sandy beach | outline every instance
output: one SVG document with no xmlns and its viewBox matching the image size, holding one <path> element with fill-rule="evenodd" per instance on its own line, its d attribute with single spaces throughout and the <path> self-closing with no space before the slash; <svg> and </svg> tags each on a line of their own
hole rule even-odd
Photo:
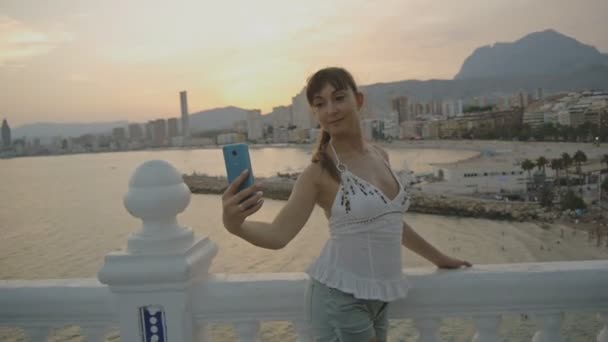
<svg viewBox="0 0 608 342">
<path fill-rule="evenodd" d="M 526 142 L 512 141 L 490 140 L 401 140 L 383 144 L 383 146 L 391 147 L 414 148 L 428 148 L 452 150 L 470 150 L 477 151 L 492 150 L 496 152 L 504 152 L 516 154 L 518 158 L 524 158 L 535 159 L 540 156 L 544 156 L 549 159 L 558 157 L 565 152 L 571 155 L 580 150 L 586 153 L 588 158 L 596 158 L 604 154 L 608 153 L 608 144 L 604 143 L 599 146 L 595 146 L 591 143 L 559 142 Z"/>
</svg>

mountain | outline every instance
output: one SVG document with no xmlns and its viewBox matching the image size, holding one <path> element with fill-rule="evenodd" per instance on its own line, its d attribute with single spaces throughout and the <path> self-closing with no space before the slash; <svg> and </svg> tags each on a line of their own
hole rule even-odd
<svg viewBox="0 0 608 342">
<path fill-rule="evenodd" d="M 600 53 L 595 47 L 583 44 L 575 39 L 562 34 L 554 30 L 547 30 L 539 32 L 534 32 L 512 43 L 496 43 L 491 46 L 484 46 L 476 49 L 464 62 L 455 79 L 465 79 L 499 77 L 510 77 L 540 75 L 549 75 L 566 74 L 601 66 L 608 66 L 608 55 Z"/>
<path fill-rule="evenodd" d="M 232 106 L 227 107 L 201 111 L 190 115 L 189 122 L 191 132 L 215 130 L 219 130 L 229 128 L 231 128 L 234 123 L 241 120 L 246 120 L 247 116 L 247 111 L 248 110 Z"/>
<path fill-rule="evenodd" d="M 28 124 L 14 128 L 11 134 L 17 139 L 23 137 L 30 139 L 38 137 L 44 142 L 55 136 L 70 137 L 77 137 L 86 134 L 111 134 L 113 128 L 120 127 L 127 127 L 130 122 L 124 121 L 114 121 L 112 122 L 80 123 L 38 123 Z M 246 120 L 247 110 L 231 106 L 229 107 L 201 111 L 190 115 L 190 126 L 192 132 L 230 128 L 236 122 L 240 120 Z"/>
<path fill-rule="evenodd" d="M 532 92 L 539 87 L 547 94 L 594 89 L 608 90 L 608 66 L 595 66 L 568 73 L 549 75 L 510 76 L 447 80 L 429 80 L 425 81 L 413 80 L 374 84 L 360 87 L 366 96 L 369 107 L 375 112 L 380 115 L 391 110 L 391 99 L 398 96 L 404 95 L 417 101 L 428 101 L 434 99 L 452 100 L 472 98 L 478 96 L 483 96 L 489 99 L 515 94 L 520 91 Z"/>
<path fill-rule="evenodd" d="M 608 55 L 600 53 L 596 48 L 584 44 L 553 30 L 532 33 L 513 43 L 497 43 L 492 46 L 479 47 L 464 62 L 460 71 L 453 80 L 411 80 L 374 84 L 360 87 L 365 93 L 369 108 L 379 116 L 391 111 L 391 98 L 404 95 L 416 101 L 428 101 L 433 99 L 454 100 L 483 96 L 490 100 L 514 94 L 520 91 L 532 92 L 538 88 L 542 88 L 546 94 L 594 89 L 608 90 Z"/>
<path fill-rule="evenodd" d="M 360 86 L 366 96 L 367 106 L 373 116 L 381 117 L 391 111 L 391 100 L 395 97 L 404 95 L 415 101 L 428 101 L 434 99 L 450 100 L 467 99 L 477 96 L 485 96 L 488 100 L 514 94 L 520 91 L 531 92 L 541 87 L 547 95 L 560 92 L 596 89 L 608 90 L 608 55 L 600 53 L 596 48 L 584 44 L 553 30 L 548 30 L 529 34 L 516 42 L 508 43 L 498 43 L 476 49 L 464 62 L 460 71 L 453 80 L 408 80 Z M 17 138 L 24 137 L 78 136 L 87 133 L 109 133 L 115 127 L 126 127 L 128 123 L 124 121 L 103 123 L 83 124 L 67 124 L 41 123 L 22 126 L 13 130 L 13 136 Z M 191 132 L 228 129 L 237 121 L 246 120 L 248 110 L 232 106 L 196 112 L 190 115 Z M 263 115 L 263 122 L 269 125 L 272 121 L 272 115 Z"/>
</svg>

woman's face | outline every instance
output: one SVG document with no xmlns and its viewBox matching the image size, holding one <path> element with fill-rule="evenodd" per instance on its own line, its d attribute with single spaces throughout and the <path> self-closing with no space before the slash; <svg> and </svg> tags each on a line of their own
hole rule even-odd
<svg viewBox="0 0 608 342">
<path fill-rule="evenodd" d="M 340 90 L 336 90 L 332 85 L 328 83 L 313 97 L 312 106 L 312 110 L 319 121 L 321 128 L 327 132 L 332 136 L 340 135 L 346 133 L 350 133 L 359 126 L 359 117 L 358 113 L 363 103 L 363 95 L 360 93 L 356 93 L 350 88 Z"/>
</svg>

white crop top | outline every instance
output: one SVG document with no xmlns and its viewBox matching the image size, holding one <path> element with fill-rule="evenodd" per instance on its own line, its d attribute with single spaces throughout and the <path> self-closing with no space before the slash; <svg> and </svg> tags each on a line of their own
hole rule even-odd
<svg viewBox="0 0 608 342">
<path fill-rule="evenodd" d="M 331 209 L 329 221 L 330 237 L 318 258 L 307 270 L 309 276 L 328 286 L 353 294 L 355 298 L 380 300 L 388 302 L 406 296 L 410 285 L 402 271 L 402 243 L 403 215 L 409 205 L 409 197 L 399 179 L 386 163 L 400 189 L 395 198 L 391 199 L 375 186 L 350 172 L 345 164 L 341 163 L 330 140 L 329 144 L 334 154 L 341 181 Z"/>
</svg>

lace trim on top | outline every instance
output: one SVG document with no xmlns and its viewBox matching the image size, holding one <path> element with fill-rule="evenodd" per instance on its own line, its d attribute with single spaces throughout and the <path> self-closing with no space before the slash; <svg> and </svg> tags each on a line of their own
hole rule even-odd
<svg viewBox="0 0 608 342">
<path fill-rule="evenodd" d="M 330 267 L 327 264 L 316 262 L 308 270 L 309 276 L 328 286 L 353 295 L 357 298 L 361 299 L 378 300 L 389 302 L 406 297 L 411 287 L 411 283 L 405 274 L 401 273 L 399 277 L 388 280 L 384 279 L 364 278 L 347 271 Z"/>
<path fill-rule="evenodd" d="M 392 204 L 398 200 L 401 197 L 400 205 L 403 211 L 409 207 L 409 197 L 404 187 L 399 180 L 399 178 L 394 172 L 388 163 L 384 161 L 385 165 L 389 170 L 393 178 L 397 183 L 399 190 L 398 194 L 392 199 L 388 198 L 377 186 L 351 172 L 345 164 L 341 162 L 333 145 L 330 139 L 329 144 L 337 163 L 336 167 L 340 174 L 341 180 L 338 193 L 335 197 L 334 202 L 339 199 L 340 206 L 344 207 L 347 214 L 351 212 L 351 202 L 350 195 L 355 195 L 357 191 L 361 192 L 364 196 L 378 197 L 385 204 Z"/>
</svg>

